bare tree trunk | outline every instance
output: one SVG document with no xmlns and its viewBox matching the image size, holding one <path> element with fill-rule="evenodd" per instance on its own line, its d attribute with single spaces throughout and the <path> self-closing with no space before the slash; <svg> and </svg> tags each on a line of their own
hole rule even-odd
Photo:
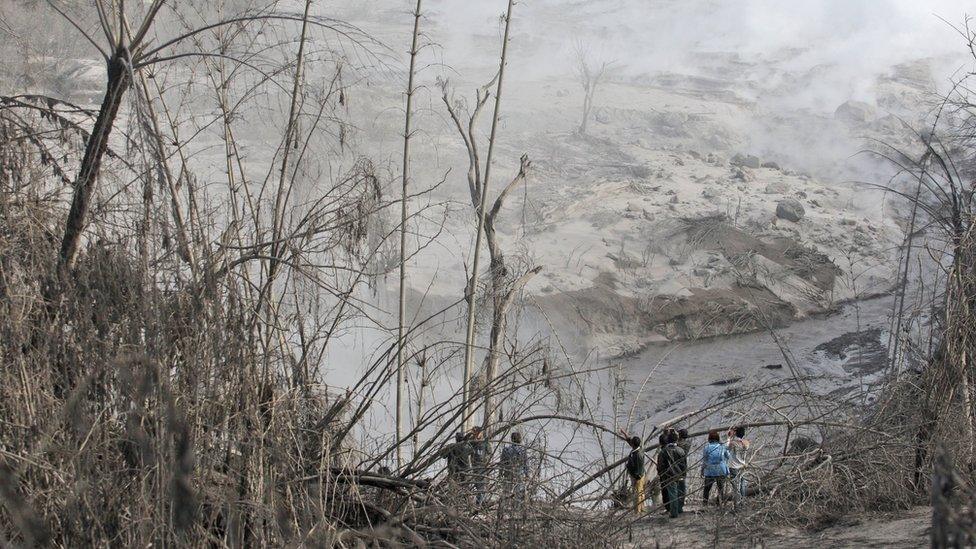
<svg viewBox="0 0 976 549">
<path fill-rule="evenodd" d="M 490 388 L 497 374 L 501 357 L 500 350 L 503 344 L 507 328 L 507 313 L 514 298 L 530 279 L 542 270 L 541 266 L 537 266 L 522 275 L 508 286 L 508 273 L 503 254 L 497 242 L 495 222 L 509 194 L 519 185 L 524 183 L 531 164 L 526 154 L 520 158 L 520 171 L 497 197 L 485 221 L 486 240 L 490 257 L 489 273 L 491 278 L 492 320 L 484 378 L 484 387 L 488 389 L 485 395 L 483 424 L 486 428 L 489 424 L 495 408 L 493 392 Z"/>
<path fill-rule="evenodd" d="M 414 84 L 415 62 L 418 48 L 419 25 L 422 0 L 417 0 L 414 15 L 414 24 L 410 54 L 409 71 L 406 98 L 406 108 L 403 153 L 401 211 L 400 237 L 398 316 L 396 391 L 396 410 L 395 414 L 397 445 L 396 457 L 398 470 L 402 465 L 403 419 L 403 405 L 405 386 L 405 374 L 403 352 L 406 343 L 404 337 L 406 277 L 406 235 L 409 158 L 409 146 L 411 135 L 412 98 L 414 93 Z"/>
<path fill-rule="evenodd" d="M 283 229 L 284 220 L 288 191 L 286 184 L 289 157 L 293 139 L 296 120 L 298 115 L 299 94 L 304 63 L 304 52 L 307 41 L 307 30 L 311 0 L 306 0 L 300 37 L 299 48 L 296 58 L 296 65 L 290 101 L 289 115 L 285 131 L 281 166 L 273 213 L 272 260 L 269 269 L 269 286 L 273 279 L 278 256 L 281 252 L 280 235 Z"/>
<path fill-rule="evenodd" d="M 932 513 L 932 517 L 930 533 L 931 547 L 936 548 L 961 547 L 964 540 L 952 518 L 952 494 L 956 487 L 954 471 L 950 460 L 944 449 L 940 449 L 935 460 L 930 493 Z"/>
<path fill-rule="evenodd" d="M 294 77 L 290 100 L 290 106 L 283 144 L 282 159 L 273 211 L 271 247 L 267 278 L 262 286 L 255 312 L 256 321 L 266 303 L 271 315 L 277 315 L 276 307 L 272 302 L 271 294 L 277 273 L 277 269 L 285 246 L 282 241 L 281 235 L 284 225 L 285 212 L 293 181 L 286 186 L 289 157 L 293 142 L 298 111 L 299 95 L 302 77 L 304 54 L 307 41 L 310 7 L 313 0 L 306 0 L 305 3 Z M 292 369 L 292 385 L 297 386 L 307 383 L 299 369 Z M 265 347 L 270 347 L 274 327 L 270 323 L 267 328 Z M 287 352 L 282 344 L 282 354 Z M 283 336 L 279 333 L 279 339 L 283 342 Z"/>
<path fill-rule="evenodd" d="M 428 360 L 426 347 L 418 357 L 419 375 L 420 378 L 418 384 L 416 408 L 416 422 L 413 439 L 414 456 L 418 454 L 420 447 L 419 435 L 423 420 L 424 398 L 424 392 L 427 386 L 428 380 L 428 375 L 427 366 Z"/>
<path fill-rule="evenodd" d="M 484 385 L 488 390 L 485 396 L 483 424 L 487 429 L 495 410 L 494 391 L 490 389 L 497 374 L 501 358 L 500 350 L 503 345 L 507 327 L 507 313 L 516 295 L 529 281 L 533 277 L 542 270 L 542 266 L 537 266 L 525 273 L 508 288 L 503 288 L 505 280 L 501 274 L 492 273 L 493 283 L 492 282 L 493 291 L 497 292 L 493 297 L 494 302 L 492 326 L 490 336 L 487 362 L 485 372 L 485 381 Z"/>
<path fill-rule="evenodd" d="M 170 192 L 172 215 L 176 226 L 177 240 L 180 253 L 187 262 L 193 275 L 197 274 L 197 263 L 192 241 L 188 232 L 183 212 L 179 200 L 176 181 L 169 167 L 161 130 L 156 112 L 153 106 L 145 76 L 140 73 L 140 83 L 145 104 L 147 121 L 152 126 L 146 130 L 151 134 L 150 138 L 155 151 L 156 161 L 160 166 Z"/>
<path fill-rule="evenodd" d="M 972 467 L 974 460 L 974 440 L 973 409 L 970 382 L 970 344 L 968 330 L 972 329 L 968 324 L 971 320 L 970 299 L 972 298 L 969 285 L 963 274 L 964 267 L 959 254 L 968 254 L 968 250 L 964 251 L 960 245 L 956 251 L 955 270 L 954 274 L 957 296 L 956 294 L 955 306 L 961 309 L 953 315 L 952 323 L 951 344 L 958 348 L 949 352 L 949 357 L 956 362 L 955 372 L 961 398 L 962 412 L 966 418 L 963 427 L 962 439 L 966 441 L 964 461 L 968 467 Z"/>
<path fill-rule="evenodd" d="M 96 122 L 87 143 L 85 152 L 74 187 L 74 194 L 61 245 L 58 265 L 60 276 L 65 277 L 74 266 L 92 194 L 96 185 L 102 158 L 108 146 L 109 138 L 124 95 L 131 84 L 132 75 L 128 50 L 121 46 L 108 61 L 107 72 L 107 86 Z"/>
<path fill-rule="evenodd" d="M 592 105 L 592 97 L 589 89 L 587 88 L 584 92 L 584 100 L 582 112 L 582 119 L 578 131 L 579 134 L 586 135 L 588 122 Z"/>
<path fill-rule="evenodd" d="M 478 222 L 475 241 L 471 275 L 466 293 L 468 304 L 463 381 L 464 428 L 470 426 L 471 412 L 471 392 L 470 381 L 474 355 L 476 302 L 476 293 L 479 274 L 480 244 L 484 231 L 491 165 L 501 101 L 511 18 L 515 0 L 509 0 L 505 20 L 505 24 L 492 123 L 486 160 L 485 174 L 481 189 L 480 199 L 477 206 Z"/>
</svg>

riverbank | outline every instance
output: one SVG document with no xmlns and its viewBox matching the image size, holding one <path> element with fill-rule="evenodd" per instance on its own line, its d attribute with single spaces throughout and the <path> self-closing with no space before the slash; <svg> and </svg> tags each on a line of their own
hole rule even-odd
<svg viewBox="0 0 976 549">
<path fill-rule="evenodd" d="M 654 547 L 662 549 L 675 548 L 767 548 L 780 547 L 803 548 L 842 547 L 905 549 L 928 546 L 931 521 L 931 507 L 921 506 L 908 511 L 847 517 L 815 529 L 773 528 L 766 530 L 749 530 L 736 526 L 736 518 L 733 514 L 705 513 L 688 513 L 672 521 L 664 515 L 649 517 L 638 522 L 620 540 L 618 548 L 637 548 Z"/>
</svg>

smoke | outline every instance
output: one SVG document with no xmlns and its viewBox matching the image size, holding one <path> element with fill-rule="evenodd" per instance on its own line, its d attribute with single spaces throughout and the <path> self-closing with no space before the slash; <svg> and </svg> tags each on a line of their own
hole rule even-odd
<svg viewBox="0 0 976 549">
<path fill-rule="evenodd" d="M 530 0 L 517 3 L 511 64 L 518 77 L 545 78 L 569 71 L 575 41 L 587 42 L 595 56 L 615 60 L 622 75 L 665 71 L 699 75 L 714 72 L 714 59 L 708 54 L 731 53 L 744 63 L 797 74 L 819 68 L 819 85 L 803 93 L 810 107 L 825 108 L 848 99 L 872 100 L 870 89 L 876 79 L 900 64 L 923 58 L 943 58 L 932 76 L 939 81 L 960 64 L 958 57 L 965 44 L 950 24 L 961 25 L 969 3 L 961 0 L 820 0 L 812 2 L 784 2 L 775 0 L 699 1 L 597 0 Z M 477 69 L 490 74 L 497 59 L 499 18 L 507 2 L 465 2 L 463 7 L 453 0 L 435 0 L 426 4 L 430 20 L 437 26 L 431 36 L 440 46 L 444 62 L 462 73 Z M 743 78 L 774 77 L 764 83 L 776 85 L 775 74 L 751 71 L 727 76 Z"/>
</svg>

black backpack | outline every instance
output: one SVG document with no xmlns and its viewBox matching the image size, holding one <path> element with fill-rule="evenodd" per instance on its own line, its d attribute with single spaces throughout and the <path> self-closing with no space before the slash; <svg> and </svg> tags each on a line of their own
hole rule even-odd
<svg viewBox="0 0 976 549">
<path fill-rule="evenodd" d="M 643 453 L 640 449 L 635 449 L 629 454 L 626 464 L 626 470 L 631 477 L 637 479 L 642 478 L 644 474 L 645 463 Z"/>
</svg>

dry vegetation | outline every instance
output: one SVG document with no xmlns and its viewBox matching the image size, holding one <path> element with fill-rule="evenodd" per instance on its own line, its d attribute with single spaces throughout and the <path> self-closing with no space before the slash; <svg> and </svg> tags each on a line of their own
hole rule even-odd
<svg viewBox="0 0 976 549">
<path fill-rule="evenodd" d="M 368 363 L 348 366 L 363 375 L 343 391 L 321 385 L 325 353 L 347 320 L 372 314 L 357 292 L 404 262 L 391 261 L 398 229 L 407 221 L 408 177 L 402 173 L 404 200 L 386 197 L 379 172 L 367 158 L 355 158 L 341 174 L 322 176 L 310 158 L 315 147 L 342 149 L 341 105 L 352 91 L 350 57 L 312 47 L 314 32 L 337 37 L 354 58 L 382 64 L 388 51 L 350 25 L 305 14 L 192 1 L 177 8 L 161 0 L 136 7 L 108 1 L 63 8 L 65 19 L 99 31 L 89 39 L 104 52 L 110 80 L 97 113 L 51 97 L 23 94 L 0 97 L 0 526 L 3 545 L 382 546 L 606 546 L 635 520 L 609 503 L 621 480 L 619 449 L 606 449 L 585 469 L 572 464 L 571 449 L 532 444 L 529 501 L 516 500 L 490 470 L 488 503 L 479 507 L 442 472 L 443 450 L 483 401 L 482 419 L 494 449 L 513 431 L 538 422 L 592 432 L 597 439 L 620 443 L 584 402 L 583 373 L 552 366 L 552 349 L 505 344 L 511 302 L 538 267 L 508 263 L 494 236 L 495 218 L 510 190 L 523 183 L 529 160 L 491 201 L 475 128 L 479 111 L 502 91 L 482 88 L 468 113 L 444 91 L 444 102 L 471 159 L 468 181 L 473 211 L 485 228 L 490 262 L 486 287 L 469 282 L 469 305 L 490 308 L 490 334 L 480 381 L 441 400 L 425 402 L 423 389 L 438 371 L 461 369 L 465 347 L 448 342 L 416 348 L 407 342 L 437 317 L 404 327 L 402 304 L 395 336 Z M 889 381 L 866 396 L 814 397 L 786 348 L 783 357 L 793 376 L 785 382 L 726 393 L 708 407 L 645 430 L 648 451 L 662 428 L 679 424 L 697 435 L 733 423 L 751 426 L 762 457 L 749 502 L 737 518 L 741 528 L 820 524 L 848 513 L 905 508 L 933 498 L 941 544 L 972 543 L 973 402 L 976 288 L 976 235 L 970 178 L 972 105 L 959 93 L 950 98 L 953 122 L 944 141 L 928 137 L 920 162 L 896 155 L 915 185 L 899 190 L 913 210 L 911 234 L 924 225 L 938 276 L 920 288 L 919 307 L 903 306 Z M 172 99 L 203 81 L 227 170 L 219 192 L 198 185 L 189 157 L 193 139 L 178 122 L 189 106 Z M 254 99 L 273 92 L 286 108 L 273 166 L 249 166 L 235 138 Z M 402 368 L 420 363 L 420 388 L 393 440 L 364 448 L 355 434 L 376 401 L 396 391 L 404 401 Z M 331 76 L 314 85 L 304 77 L 308 62 Z M 176 33 L 156 35 L 162 18 Z M 507 415 L 499 418 L 495 403 L 505 399 Z M 379 472 L 397 454 L 396 471 Z M 393 210 L 401 211 L 400 226 L 389 222 Z M 913 333 L 906 326 L 928 322 L 926 329 Z M 316 194 L 302 187 L 315 178 Z M 937 486 L 929 490 L 934 461 Z"/>
</svg>

